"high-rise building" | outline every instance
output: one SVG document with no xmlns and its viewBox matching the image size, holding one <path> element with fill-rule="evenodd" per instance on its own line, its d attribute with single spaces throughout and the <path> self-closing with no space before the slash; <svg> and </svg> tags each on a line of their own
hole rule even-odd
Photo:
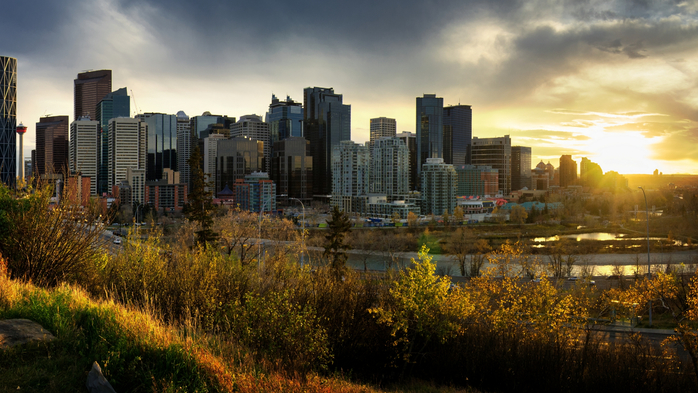
<svg viewBox="0 0 698 393">
<path fill-rule="evenodd" d="M 370 191 L 370 179 L 369 175 L 370 171 L 370 153 L 367 146 L 348 140 L 341 142 L 333 148 L 332 157 L 332 205 L 337 206 L 343 211 L 352 212 L 357 210 L 354 202 L 356 197 L 367 195 Z"/>
<path fill-rule="evenodd" d="M 90 120 L 84 118 L 72 122 L 70 126 L 69 157 L 69 162 L 71 171 L 81 173 L 82 177 L 90 177 L 90 195 L 97 195 L 97 186 L 96 182 L 98 171 L 99 133 L 99 122 L 95 120 Z"/>
<path fill-rule="evenodd" d="M 272 95 L 272 101 L 269 107 L 269 111 L 266 113 L 265 122 L 269 124 L 269 129 L 272 148 L 275 143 L 290 137 L 303 137 L 303 110 L 302 103 L 293 101 L 288 95 L 285 101 L 281 101 L 274 95 Z"/>
<path fill-rule="evenodd" d="M 483 166 L 488 166 L 498 170 L 499 184 L 499 190 L 501 194 L 508 195 L 511 191 L 511 140 L 508 134 L 503 137 L 485 138 L 472 137 L 471 146 L 471 157 L 472 165 Z"/>
<path fill-rule="evenodd" d="M 207 181 L 213 181 L 216 173 L 216 164 L 218 156 L 218 142 L 226 139 L 224 135 L 220 134 L 212 134 L 203 139 L 203 148 L 202 152 L 204 164 L 202 169 Z"/>
<path fill-rule="evenodd" d="M 511 191 L 516 191 L 525 188 L 530 189 L 532 188 L 531 179 L 531 147 L 517 146 L 513 146 L 511 149 Z"/>
<path fill-rule="evenodd" d="M 290 137 L 275 143 L 273 150 L 272 168 L 273 180 L 277 186 L 277 192 L 281 195 L 285 194 L 290 198 L 295 198 L 305 201 L 312 201 L 312 158 L 309 154 L 310 150 L 309 143 L 305 138 L 299 137 Z"/>
<path fill-rule="evenodd" d="M 192 152 L 197 146 L 201 154 L 201 160 L 199 164 L 202 168 L 204 167 L 203 156 L 203 143 L 202 139 L 212 134 L 221 134 L 230 139 L 230 127 L 236 121 L 235 117 L 231 117 L 218 115 L 213 115 L 207 111 L 200 116 L 195 116 L 190 119 L 190 148 Z M 191 176 L 189 176 L 188 185 L 188 189 L 191 189 Z"/>
<path fill-rule="evenodd" d="M 575 185 L 577 180 L 577 163 L 573 160 L 571 155 L 562 155 L 560 159 L 559 166 L 559 187 L 566 187 L 571 185 Z"/>
<path fill-rule="evenodd" d="M 311 155 L 313 159 L 313 191 L 315 195 L 327 195 L 331 193 L 332 187 L 332 150 L 342 141 L 351 140 L 351 106 L 343 104 L 343 98 L 341 94 L 336 94 L 332 88 L 309 87 L 304 89 L 304 136 L 310 143 Z"/>
<path fill-rule="evenodd" d="M 184 111 L 179 111 L 176 116 L 177 118 L 177 159 L 178 161 L 177 166 L 179 170 L 182 184 L 189 184 L 191 173 L 190 168 L 187 162 L 191 155 L 191 123 L 189 118 Z"/>
<path fill-rule="evenodd" d="M 370 174 L 370 192 L 376 194 L 385 194 L 391 202 L 397 197 L 407 194 L 410 190 L 409 185 L 409 175 L 410 171 L 409 164 L 409 150 L 402 139 L 395 137 L 383 137 L 374 141 L 371 151 Z"/>
<path fill-rule="evenodd" d="M 86 116 L 92 119 L 96 119 L 97 107 L 98 103 L 108 94 L 112 91 L 112 70 L 98 70 L 96 71 L 90 71 L 79 73 L 74 81 L 74 119 L 78 119 Z"/>
<path fill-rule="evenodd" d="M 268 173 L 270 172 L 271 146 L 271 140 L 268 123 L 262 121 L 262 117 L 253 114 L 241 116 L 237 122 L 231 125 L 230 132 L 231 138 L 240 137 L 245 137 L 263 142 L 264 154 L 263 170 Z"/>
<path fill-rule="evenodd" d="M 137 115 L 137 118 L 146 123 L 148 132 L 146 140 L 147 155 L 146 156 L 146 181 L 153 181 L 162 179 L 163 169 L 170 169 L 177 172 L 177 118 L 175 115 L 160 113 L 146 113 Z"/>
<path fill-rule="evenodd" d="M 422 214 L 427 214 L 442 215 L 444 212 L 453 213 L 456 206 L 457 175 L 453 165 L 444 163 L 443 158 L 427 158 L 426 162 L 422 165 L 421 182 Z"/>
<path fill-rule="evenodd" d="M 0 182 L 1 182 L 11 187 L 15 184 L 17 160 L 16 131 L 17 123 L 16 119 L 17 103 L 17 59 L 10 57 L 0 56 Z"/>
<path fill-rule="evenodd" d="M 461 165 L 459 166 L 454 166 L 457 174 L 457 187 L 456 196 L 493 196 L 499 193 L 498 170 L 488 166 Z"/>
<path fill-rule="evenodd" d="M 215 195 L 227 185 L 231 189 L 237 180 L 244 180 L 245 176 L 262 170 L 264 155 L 263 142 L 243 137 L 237 137 L 235 138 L 219 140 L 217 144 L 217 161 L 215 181 Z"/>
<path fill-rule="evenodd" d="M 236 181 L 233 188 L 235 204 L 242 210 L 246 210 L 256 212 L 264 211 L 265 212 L 273 212 L 276 208 L 276 186 L 273 181 L 269 180 L 268 174 L 264 172 L 254 172 Z"/>
<path fill-rule="evenodd" d="M 601 182 L 603 178 L 603 172 L 601 168 L 598 164 L 591 161 L 586 157 L 581 158 L 580 171 L 580 181 L 582 185 L 593 188 L 598 187 Z"/>
<path fill-rule="evenodd" d="M 472 110 L 470 105 L 459 105 L 455 106 L 448 106 L 443 109 L 443 154 L 444 162 L 448 164 L 459 165 L 470 164 L 469 148 L 471 143 L 472 135 Z"/>
<path fill-rule="evenodd" d="M 434 94 L 424 94 L 423 97 L 416 97 L 416 131 L 418 160 L 417 165 L 417 176 L 421 178 L 421 166 L 426 162 L 427 158 L 443 158 L 443 98 L 438 97 Z"/>
<path fill-rule="evenodd" d="M 109 188 L 120 185 L 123 180 L 127 180 L 127 171 L 129 168 L 134 169 L 139 169 L 145 171 L 146 159 L 146 138 L 148 131 L 148 125 L 136 118 L 132 118 L 120 117 L 111 119 L 109 123 L 109 151 L 108 158 Z M 138 198 L 134 197 L 136 201 L 141 201 L 145 200 L 139 196 Z M 145 177 L 142 182 L 144 188 Z M 133 190 L 134 184 L 130 184 Z"/>
<path fill-rule="evenodd" d="M 370 146 L 372 147 L 376 141 L 380 138 L 387 137 L 394 137 L 396 134 L 396 120 L 391 118 L 380 117 L 376 118 L 370 119 Z"/>
<path fill-rule="evenodd" d="M 32 177 L 33 176 L 33 172 L 32 159 L 30 158 L 25 158 L 24 163 L 24 171 L 25 181 L 29 181 Z"/>
<path fill-rule="evenodd" d="M 98 152 L 98 175 L 97 179 L 92 179 L 92 183 L 96 183 L 98 194 L 110 192 L 108 185 L 109 181 L 108 174 L 108 154 L 109 140 L 108 136 L 109 122 L 112 118 L 123 117 L 130 117 L 130 98 L 127 93 L 127 89 L 124 87 L 110 93 L 105 96 L 98 104 L 96 110 L 96 116 L 92 118 L 99 122 L 100 131 L 99 136 L 99 143 L 100 149 Z"/>
<path fill-rule="evenodd" d="M 416 190 L 419 186 L 419 179 L 417 173 L 417 150 L 416 135 L 413 133 L 405 131 L 395 136 L 404 141 L 408 149 L 409 153 L 409 169 L 410 173 L 409 182 L 409 190 L 412 191 Z"/>
<path fill-rule="evenodd" d="M 61 172 L 62 174 L 69 166 L 69 125 L 68 116 L 52 116 L 48 117 L 42 117 L 36 125 L 36 172 L 37 176 Z"/>
</svg>

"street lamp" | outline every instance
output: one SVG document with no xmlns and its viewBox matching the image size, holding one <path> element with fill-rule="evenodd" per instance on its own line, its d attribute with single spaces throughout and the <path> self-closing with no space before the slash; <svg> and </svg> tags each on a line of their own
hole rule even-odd
<svg viewBox="0 0 698 393">
<path fill-rule="evenodd" d="M 645 191 L 643 187 L 639 186 L 638 188 L 642 190 L 646 206 L 646 227 L 647 247 L 648 279 L 651 279 L 650 250 L 649 233 L 649 216 L 648 205 Z M 652 327 L 652 301 L 650 298 L 649 303 L 649 326 Z"/>
<path fill-rule="evenodd" d="M 303 266 L 303 251 L 305 248 L 305 208 L 303 203 L 300 199 L 291 197 L 287 199 L 295 200 L 299 202 L 302 206 L 303 210 L 303 214 L 302 233 L 302 248 L 300 257 L 300 263 L 301 269 Z"/>
</svg>

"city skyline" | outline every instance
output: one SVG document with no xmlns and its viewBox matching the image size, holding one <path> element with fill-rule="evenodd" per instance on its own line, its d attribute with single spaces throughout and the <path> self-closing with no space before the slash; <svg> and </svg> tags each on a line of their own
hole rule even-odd
<svg viewBox="0 0 698 393">
<path fill-rule="evenodd" d="M 444 98 L 444 105 L 471 105 L 473 109 L 473 136 L 484 138 L 511 136 L 513 144 L 532 147 L 532 164 L 551 161 L 558 168 L 560 156 L 587 157 L 605 170 L 623 173 L 698 173 L 698 44 L 698 7 L 694 3 L 613 1 L 565 2 L 446 2 L 430 6 L 418 2 L 380 3 L 362 2 L 321 7 L 279 2 L 270 9 L 258 4 L 223 4 L 207 1 L 191 4 L 183 2 L 98 0 L 71 2 L 70 7 L 40 0 L 7 6 L 12 16 L 0 29 L 1 56 L 17 57 L 17 121 L 28 125 L 24 156 L 35 146 L 35 125 L 43 115 L 73 115 L 73 82 L 77 74 L 86 70 L 112 69 L 114 88 L 127 86 L 134 113 L 157 112 L 174 114 L 181 110 L 191 117 L 208 112 L 237 117 L 253 113 L 264 116 L 272 95 L 300 100 L 305 87 L 333 87 L 351 107 L 351 140 L 361 143 L 369 139 L 370 118 L 387 117 L 397 119 L 397 132 L 415 132 L 415 98 L 429 93 Z M 232 23 L 231 15 L 247 15 Z M 418 23 L 425 17 L 434 23 Z"/>
</svg>

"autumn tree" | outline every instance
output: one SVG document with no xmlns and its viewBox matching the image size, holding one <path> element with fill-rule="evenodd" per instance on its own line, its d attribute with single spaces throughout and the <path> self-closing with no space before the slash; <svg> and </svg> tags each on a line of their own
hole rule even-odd
<svg viewBox="0 0 698 393">
<path fill-rule="evenodd" d="M 464 217 L 464 211 L 462 207 L 460 206 L 456 206 L 453 213 L 453 218 L 456 224 L 456 225 L 460 225 L 463 223 Z"/>
<path fill-rule="evenodd" d="M 236 254 L 242 265 L 248 265 L 254 257 L 251 252 L 254 245 L 252 240 L 258 236 L 258 219 L 257 215 L 251 212 L 238 209 L 231 209 L 224 217 L 218 218 L 214 221 L 213 229 L 220 234 L 220 243 L 224 251 L 229 255 Z"/>
<path fill-rule="evenodd" d="M 510 221 L 513 223 L 519 224 L 519 225 L 523 224 L 526 220 L 528 216 L 528 215 L 524 207 L 520 205 L 516 205 L 514 206 L 513 206 L 510 212 Z"/>
<path fill-rule="evenodd" d="M 418 225 L 418 217 L 415 213 L 410 211 L 407 216 L 407 221 L 410 228 L 414 228 L 415 227 Z"/>
<path fill-rule="evenodd" d="M 364 265 L 364 271 L 367 271 L 367 262 L 370 257 L 376 254 L 377 250 L 377 246 L 381 243 L 379 238 L 376 234 L 380 233 L 379 231 L 375 231 L 371 229 L 365 229 L 361 230 L 354 230 L 350 239 L 350 243 L 353 249 L 362 250 L 359 255 Z"/>
<path fill-rule="evenodd" d="M 465 268 L 468 259 L 468 255 L 471 249 L 474 238 L 470 230 L 466 228 L 458 228 L 456 231 L 452 232 L 449 239 L 445 245 L 445 251 L 454 256 L 458 263 L 461 275 L 466 276 L 470 269 Z"/>
</svg>

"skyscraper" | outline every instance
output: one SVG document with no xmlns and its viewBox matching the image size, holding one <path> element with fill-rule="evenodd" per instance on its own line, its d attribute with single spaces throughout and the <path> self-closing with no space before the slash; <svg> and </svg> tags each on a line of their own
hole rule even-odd
<svg viewBox="0 0 698 393">
<path fill-rule="evenodd" d="M 410 173 L 409 180 L 409 190 L 412 191 L 416 190 L 419 186 L 419 180 L 417 174 L 417 152 L 416 135 L 413 133 L 405 131 L 395 136 L 404 141 L 409 151 L 409 169 Z"/>
<path fill-rule="evenodd" d="M 350 140 L 345 140 L 334 146 L 332 153 L 332 197 L 331 202 L 333 206 L 338 206 L 342 211 L 351 212 L 358 211 L 357 197 L 364 196 L 370 192 L 370 179 L 369 175 L 370 171 L 370 153 L 368 147 L 364 145 L 356 143 Z"/>
<path fill-rule="evenodd" d="M 146 181 L 153 181 L 162 179 L 163 169 L 170 169 L 176 172 L 178 171 L 177 162 L 177 118 L 175 115 L 160 113 L 143 113 L 136 117 L 148 124 L 147 128 L 148 132 L 146 142 L 147 151 L 146 162 Z"/>
<path fill-rule="evenodd" d="M 85 177 L 90 177 L 90 195 L 97 195 L 97 185 L 95 180 L 97 177 L 98 160 L 97 160 L 99 148 L 98 147 L 99 122 L 95 120 L 88 120 L 84 118 L 71 123 L 70 128 L 69 157 L 70 169 L 75 172 L 79 172 Z"/>
<path fill-rule="evenodd" d="M 92 179 L 92 184 L 97 184 L 97 192 L 100 194 L 105 193 L 110 191 L 108 185 L 108 154 L 109 140 L 108 136 L 109 122 L 112 118 L 123 117 L 130 117 L 130 98 L 127 93 L 127 89 L 124 87 L 108 94 L 97 104 L 96 116 L 92 119 L 99 121 L 99 141 L 100 149 L 98 152 L 98 175 L 97 179 Z"/>
<path fill-rule="evenodd" d="M 136 118 L 124 118 L 112 118 L 109 123 L 109 153 L 108 158 L 109 166 L 108 170 L 109 176 L 109 188 L 120 184 L 121 181 L 128 179 L 127 172 L 128 169 L 145 171 L 146 155 L 146 138 L 148 125 Z M 138 185 L 131 184 L 131 188 Z M 138 183 L 144 183 L 144 179 Z"/>
<path fill-rule="evenodd" d="M 511 149 L 511 190 L 514 191 L 520 190 L 524 188 L 532 189 L 531 178 L 531 147 L 517 146 L 513 146 Z"/>
<path fill-rule="evenodd" d="M 572 159 L 571 155 L 562 155 L 560 159 L 559 168 L 559 187 L 565 187 L 576 184 L 577 178 L 577 163 Z"/>
<path fill-rule="evenodd" d="M 511 191 L 511 140 L 508 134 L 503 137 L 489 138 L 483 138 L 473 137 L 471 145 L 471 158 L 472 164 L 480 166 L 485 165 L 498 170 L 499 190 L 503 195 L 508 195 Z"/>
<path fill-rule="evenodd" d="M 443 109 L 443 154 L 444 162 L 448 164 L 459 165 L 464 165 L 470 163 L 469 149 L 472 137 L 472 110 L 470 105 L 458 105 L 456 106 L 448 106 Z"/>
<path fill-rule="evenodd" d="M 271 146 L 271 140 L 268 123 L 262 121 L 262 117 L 253 114 L 241 116 L 238 121 L 231 125 L 230 132 L 231 138 L 240 137 L 247 137 L 251 139 L 263 142 L 264 146 L 264 158 L 263 167 L 265 172 L 270 172 Z"/>
<path fill-rule="evenodd" d="M 179 111 L 176 116 L 177 118 L 177 158 L 178 162 L 177 166 L 179 170 L 181 181 L 184 184 L 189 184 L 191 173 L 190 168 L 187 162 L 191 155 L 191 125 L 190 120 L 184 111 Z"/>
<path fill-rule="evenodd" d="M 304 90 L 304 137 L 309 140 L 311 152 L 313 159 L 313 192 L 317 195 L 326 195 L 331 193 L 332 187 L 332 150 L 342 141 L 351 140 L 351 106 L 343 104 L 343 98 L 341 94 L 335 94 L 333 88 L 309 87 Z"/>
<path fill-rule="evenodd" d="M 308 202 L 312 200 L 312 158 L 310 155 L 309 143 L 305 138 L 299 137 L 290 137 L 275 143 L 273 150 L 272 166 L 273 180 L 277 186 L 277 192 L 280 194 L 285 194 L 290 198 L 296 198 Z"/>
<path fill-rule="evenodd" d="M 36 172 L 37 177 L 43 175 L 61 172 L 62 174 L 69 167 L 69 120 L 68 116 L 51 116 L 40 118 L 40 122 L 36 123 Z"/>
<path fill-rule="evenodd" d="M 217 144 L 217 155 L 218 159 L 216 167 L 215 188 L 215 194 L 222 190 L 226 185 L 232 189 L 237 180 L 244 180 L 245 176 L 257 171 L 261 171 L 263 160 L 263 142 L 243 137 L 219 140 Z"/>
<path fill-rule="evenodd" d="M 457 178 L 457 187 L 456 196 L 493 196 L 499 193 L 498 169 L 493 169 L 489 166 L 461 165 L 455 167 Z"/>
<path fill-rule="evenodd" d="M 293 101 L 288 95 L 285 101 L 281 101 L 274 95 L 272 95 L 272 101 L 266 114 L 265 120 L 269 125 L 272 149 L 276 142 L 283 140 L 290 137 L 303 137 L 303 112 L 302 103 Z"/>
<path fill-rule="evenodd" d="M 582 157 L 580 167 L 580 181 L 582 185 L 593 188 L 598 187 L 602 180 L 603 176 L 603 172 L 601 168 L 598 164 L 591 161 L 586 157 Z"/>
<path fill-rule="evenodd" d="M 453 165 L 444 163 L 442 158 L 428 158 L 422 167 L 421 180 L 422 214 L 427 214 L 442 215 L 444 212 L 453 213 L 456 205 L 457 176 Z"/>
<path fill-rule="evenodd" d="M 382 117 L 370 119 L 370 145 L 372 148 L 376 140 L 383 137 L 394 137 L 396 134 L 396 120 L 391 118 Z"/>
<path fill-rule="evenodd" d="M 371 151 L 370 176 L 370 184 L 371 192 L 377 194 L 385 194 L 391 202 L 399 196 L 404 196 L 410 191 L 409 186 L 409 150 L 402 139 L 394 137 L 384 137 L 374 141 Z"/>
<path fill-rule="evenodd" d="M 96 71 L 89 71 L 78 74 L 77 79 L 74 80 L 74 119 L 78 119 L 84 116 L 88 116 L 92 119 L 96 119 L 97 107 L 98 103 L 108 94 L 112 91 L 112 70 L 98 70 Z"/>
<path fill-rule="evenodd" d="M 17 120 L 16 122 L 17 99 L 16 85 L 17 81 L 17 59 L 10 57 L 0 56 L 0 182 L 10 186 L 15 185 L 17 159 L 16 132 Z"/>
<path fill-rule="evenodd" d="M 421 166 L 426 162 L 427 158 L 443 158 L 443 98 L 436 97 L 436 94 L 424 94 L 424 97 L 416 97 L 416 124 L 418 160 L 417 165 L 417 175 L 421 178 Z"/>
</svg>

